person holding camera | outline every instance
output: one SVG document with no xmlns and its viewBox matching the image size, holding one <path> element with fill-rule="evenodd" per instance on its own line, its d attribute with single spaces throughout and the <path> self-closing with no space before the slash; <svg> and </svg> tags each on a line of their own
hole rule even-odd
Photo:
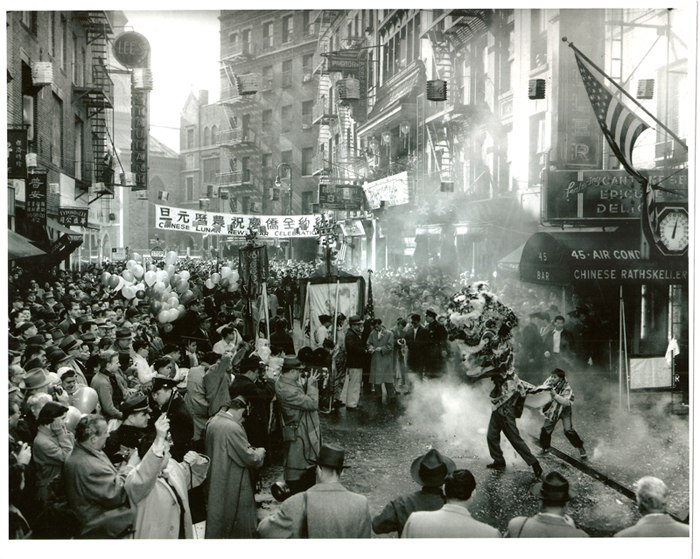
<svg viewBox="0 0 700 559">
<path fill-rule="evenodd" d="M 285 442 L 284 479 L 292 494 L 302 492 L 315 484 L 315 468 L 313 460 L 317 458 L 321 444 L 320 420 L 318 413 L 319 405 L 318 372 L 314 371 L 304 376 L 303 383 L 299 383 L 303 368 L 301 361 L 295 356 L 285 356 L 281 374 L 275 383 L 275 392 L 280 406 L 283 431 L 283 438 Z"/>
</svg>

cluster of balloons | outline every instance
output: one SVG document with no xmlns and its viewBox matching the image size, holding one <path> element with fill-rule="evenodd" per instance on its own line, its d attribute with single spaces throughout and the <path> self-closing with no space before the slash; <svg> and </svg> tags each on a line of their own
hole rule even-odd
<svg viewBox="0 0 700 559">
<path fill-rule="evenodd" d="M 190 272 L 186 270 L 176 271 L 175 264 L 180 260 L 176 251 L 169 251 L 164 258 L 165 266 L 162 270 L 151 264 L 144 266 L 142 257 L 134 252 L 120 275 L 103 272 L 101 282 L 115 291 L 120 291 L 125 298 L 135 305 L 139 299 L 149 298 L 150 310 L 163 326 L 166 332 L 172 331 L 172 322 L 182 317 L 185 313 L 184 305 L 194 297 L 190 284 Z M 206 287 L 213 289 L 217 284 L 232 293 L 239 288 L 239 274 L 229 266 L 223 266 L 220 273 L 214 272 L 205 282 Z"/>
</svg>

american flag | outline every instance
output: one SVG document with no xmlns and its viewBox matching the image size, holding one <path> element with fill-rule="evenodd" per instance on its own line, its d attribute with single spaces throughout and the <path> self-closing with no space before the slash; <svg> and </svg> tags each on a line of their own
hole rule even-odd
<svg viewBox="0 0 700 559">
<path fill-rule="evenodd" d="M 641 181 L 646 179 L 632 167 L 632 152 L 634 145 L 640 134 L 649 128 L 645 123 L 625 107 L 619 100 L 614 98 L 610 91 L 601 82 L 602 74 L 587 64 L 579 54 L 575 53 L 579 70 L 590 101 L 599 124 L 608 143 L 616 156 L 627 172 Z"/>
<path fill-rule="evenodd" d="M 658 213 L 656 203 L 655 192 L 653 187 L 647 179 L 643 180 L 643 193 L 642 228 L 647 239 L 656 243 L 659 241 L 659 234 Z"/>
<path fill-rule="evenodd" d="M 374 306 L 371 277 L 373 271 L 369 270 L 368 281 L 368 288 L 367 303 L 365 309 L 365 314 L 369 313 L 370 318 L 374 318 Z"/>
</svg>

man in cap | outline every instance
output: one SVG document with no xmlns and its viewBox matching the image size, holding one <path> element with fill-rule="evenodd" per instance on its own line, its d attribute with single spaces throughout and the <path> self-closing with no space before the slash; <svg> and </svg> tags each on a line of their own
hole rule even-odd
<svg viewBox="0 0 700 559">
<path fill-rule="evenodd" d="M 406 538 L 501 538 L 498 529 L 476 520 L 472 517 L 468 509 L 468 505 L 477 483 L 472 473 L 466 469 L 452 471 L 445 479 L 445 486 L 446 504 L 438 511 L 420 511 L 412 513 L 408 519 L 401 537 Z"/>
<path fill-rule="evenodd" d="M 178 380 L 156 374 L 153 378 L 150 406 L 153 410 L 149 424 L 149 428 L 153 429 L 157 418 L 166 413 L 170 421 L 170 431 L 173 442 L 171 454 L 175 460 L 180 461 L 188 451 L 192 449 L 194 432 L 194 424 L 191 413 L 183 399 L 176 390 Z"/>
<path fill-rule="evenodd" d="M 151 411 L 147 397 L 143 395 L 138 395 L 123 402 L 120 408 L 123 417 L 122 424 L 115 430 L 111 432 L 104 448 L 105 453 L 113 464 L 117 465 L 124 461 L 130 454 L 129 449 L 138 449 L 141 441 L 148 432 L 148 427 Z"/>
<path fill-rule="evenodd" d="M 677 521 L 670 516 L 666 510 L 669 492 L 668 488 L 662 480 L 651 476 L 647 476 L 640 479 L 636 484 L 636 501 L 642 517 L 636 524 L 615 534 L 615 537 L 689 537 L 689 525 Z"/>
<path fill-rule="evenodd" d="M 428 377 L 440 377 L 444 371 L 444 363 L 447 356 L 447 340 L 448 336 L 445 328 L 441 323 L 437 321 L 437 312 L 430 308 L 425 311 L 427 326 L 427 337 L 425 347 L 425 372 Z"/>
<path fill-rule="evenodd" d="M 411 476 L 414 481 L 421 486 L 421 490 L 398 497 L 385 506 L 382 512 L 372 520 L 373 531 L 377 534 L 396 532 L 401 537 L 404 526 L 409 516 L 416 511 L 433 511 L 441 509 L 445 502 L 442 486 L 447 475 L 455 470 L 456 466 L 453 460 L 444 456 L 436 449 L 430 449 L 427 453 L 415 459 L 411 466 Z"/>
<path fill-rule="evenodd" d="M 352 410 L 357 409 L 359 402 L 362 385 L 363 368 L 368 361 L 369 354 L 367 350 L 367 344 L 362 341 L 362 333 L 363 325 L 362 320 L 359 315 L 354 315 L 349 318 L 349 329 L 345 337 L 346 367 L 348 379 L 346 383 L 347 389 L 346 404 L 347 410 Z"/>
<path fill-rule="evenodd" d="M 553 538 L 576 537 L 589 537 L 584 531 L 576 528 L 574 522 L 566 513 L 566 505 L 569 500 L 576 496 L 575 492 L 571 490 L 567 479 L 557 471 L 552 471 L 545 476 L 541 482 L 533 484 L 530 490 L 532 494 L 540 499 L 540 512 L 533 517 L 516 517 L 509 522 L 505 538 Z"/>
<path fill-rule="evenodd" d="M 133 342 L 133 333 L 130 329 L 126 328 L 119 328 L 116 332 L 116 337 L 114 342 L 110 350 L 118 352 L 128 352 L 133 356 L 132 340 Z"/>
<path fill-rule="evenodd" d="M 344 449 L 325 444 L 321 448 L 317 459 L 312 461 L 316 466 L 316 484 L 302 493 L 294 495 L 283 502 L 281 508 L 274 514 L 262 520 L 257 531 L 262 538 L 307 538 L 311 539 L 332 538 L 371 538 L 371 519 L 367 497 L 349 491 L 339 482 L 343 469 L 349 467 L 344 464 Z"/>
<path fill-rule="evenodd" d="M 303 366 L 300 360 L 295 356 L 285 356 L 281 373 L 275 384 L 275 391 L 281 410 L 283 433 L 286 450 L 284 464 L 284 479 L 293 494 L 306 490 L 314 484 L 314 465 L 312 461 L 316 459 L 321 445 L 321 432 L 318 411 L 319 406 L 318 371 L 313 371 L 309 374 L 303 387 L 299 382 Z"/>
</svg>

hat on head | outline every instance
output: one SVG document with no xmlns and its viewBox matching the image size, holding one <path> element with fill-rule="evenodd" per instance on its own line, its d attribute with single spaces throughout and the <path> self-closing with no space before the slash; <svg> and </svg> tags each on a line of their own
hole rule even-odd
<svg viewBox="0 0 700 559">
<path fill-rule="evenodd" d="M 20 388 L 27 390 L 37 389 L 47 385 L 51 382 L 50 381 L 46 374 L 45 370 L 41 368 L 35 368 L 30 370 L 29 370 L 24 374 L 20 383 Z"/>
<path fill-rule="evenodd" d="M 153 383 L 152 392 L 156 392 L 161 389 L 165 387 L 169 388 L 173 388 L 178 385 L 179 381 L 173 379 L 162 375 L 157 375 L 153 377 Z"/>
<path fill-rule="evenodd" d="M 58 368 L 57 372 L 58 376 L 62 379 L 66 375 L 70 376 L 71 372 L 75 377 L 76 373 L 75 371 L 72 367 L 64 366 L 59 368 Z"/>
<path fill-rule="evenodd" d="M 63 339 L 66 335 L 64 331 L 59 328 L 54 328 L 50 333 L 54 341 L 59 341 Z"/>
<path fill-rule="evenodd" d="M 22 334 L 32 327 L 36 326 L 35 325 L 34 323 L 30 322 L 24 322 L 18 327 L 17 332 L 20 334 Z"/>
<path fill-rule="evenodd" d="M 40 358 L 36 357 L 35 357 L 26 362 L 23 367 L 24 370 L 27 371 L 37 368 L 42 368 L 43 366 L 43 362 Z"/>
<path fill-rule="evenodd" d="M 148 398 L 144 395 L 138 395 L 123 402 L 120 408 L 124 419 L 130 415 L 140 412 L 152 412 L 151 408 L 149 407 Z"/>
<path fill-rule="evenodd" d="M 532 494 L 543 500 L 565 502 L 575 497 L 577 493 L 571 490 L 567 479 L 558 472 L 554 471 L 547 474 L 541 482 L 533 484 L 530 490 Z"/>
<path fill-rule="evenodd" d="M 310 460 L 308 461 L 319 466 L 323 466 L 331 468 L 349 468 L 350 466 L 344 465 L 344 459 L 345 451 L 344 449 L 327 444 L 323 444 L 316 460 Z"/>
<path fill-rule="evenodd" d="M 348 321 L 350 325 L 355 324 L 360 324 L 362 321 L 361 317 L 358 315 L 352 315 L 348 320 Z"/>
<path fill-rule="evenodd" d="M 46 338 L 42 335 L 37 335 L 31 337 L 26 340 L 27 345 L 42 345 L 46 343 Z"/>
<path fill-rule="evenodd" d="M 104 327 L 107 323 L 106 319 L 102 317 L 95 319 L 94 322 L 98 327 Z"/>
<path fill-rule="evenodd" d="M 67 335 L 59 344 L 59 348 L 65 352 L 69 352 L 82 344 L 82 342 L 75 339 L 74 335 Z"/>
<path fill-rule="evenodd" d="M 303 363 L 298 359 L 296 355 L 285 355 L 282 367 L 282 371 L 296 369 L 303 367 Z"/>
<path fill-rule="evenodd" d="M 116 338 L 117 340 L 124 339 L 131 339 L 133 335 L 133 332 L 127 328 L 119 328 L 116 333 Z"/>
<path fill-rule="evenodd" d="M 60 377 L 57 373 L 53 372 L 47 372 L 46 374 L 48 381 L 49 379 L 49 384 L 56 384 L 60 383 Z"/>
<path fill-rule="evenodd" d="M 425 311 L 425 315 L 428 316 L 433 317 L 433 318 L 437 317 L 437 313 L 431 308 L 430 308 Z"/>
<path fill-rule="evenodd" d="M 318 317 L 319 322 L 322 324 L 326 322 L 330 322 L 332 320 L 331 319 L 330 315 L 324 314 L 320 315 Z"/>
<path fill-rule="evenodd" d="M 126 318 L 131 318 L 140 314 L 137 308 L 136 308 L 132 306 L 126 310 L 125 315 Z"/>
<path fill-rule="evenodd" d="M 40 331 L 46 327 L 46 324 L 44 320 L 40 319 L 34 321 L 34 326 Z"/>
<path fill-rule="evenodd" d="M 48 358 L 54 366 L 64 360 L 70 359 L 70 356 L 60 349 L 56 349 L 51 352 Z"/>
<path fill-rule="evenodd" d="M 415 482 L 424 487 L 439 487 L 444 483 L 445 477 L 456 469 L 456 465 L 452 459 L 442 456 L 438 450 L 434 449 L 430 449 L 427 453 L 415 459 L 411 466 L 411 476 Z"/>
<path fill-rule="evenodd" d="M 310 346 L 301 347 L 297 353 L 297 357 L 302 363 L 306 364 L 310 363 L 313 359 L 313 351 Z"/>
</svg>

